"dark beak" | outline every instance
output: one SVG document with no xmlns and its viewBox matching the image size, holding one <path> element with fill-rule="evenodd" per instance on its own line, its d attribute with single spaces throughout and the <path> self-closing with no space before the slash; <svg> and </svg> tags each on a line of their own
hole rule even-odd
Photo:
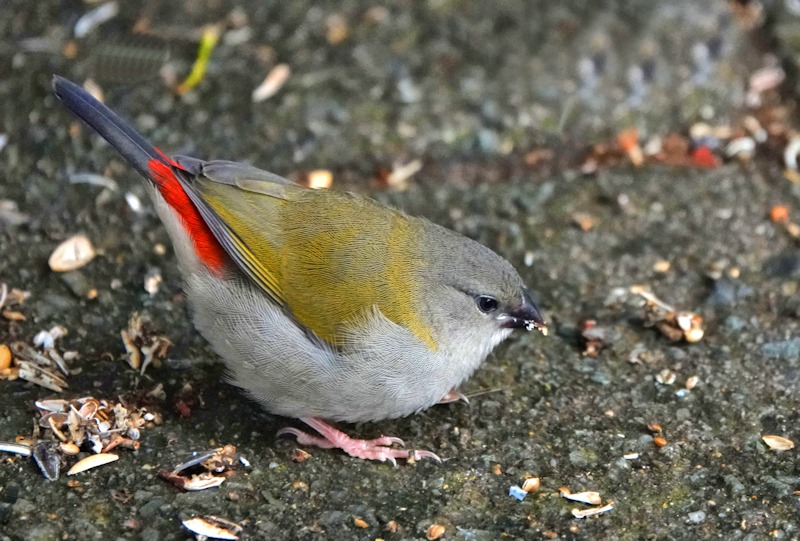
<svg viewBox="0 0 800 541">
<path fill-rule="evenodd" d="M 523 303 L 518 307 L 510 311 L 506 314 L 506 318 L 501 325 L 503 328 L 514 329 L 538 330 L 547 336 L 547 325 L 544 321 L 538 309 L 534 304 L 527 291 L 523 291 Z"/>
</svg>

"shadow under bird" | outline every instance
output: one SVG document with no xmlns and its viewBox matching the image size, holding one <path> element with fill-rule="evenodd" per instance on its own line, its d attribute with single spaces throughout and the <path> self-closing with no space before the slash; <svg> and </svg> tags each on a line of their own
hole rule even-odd
<svg viewBox="0 0 800 541">
<path fill-rule="evenodd" d="M 110 143 L 148 182 L 148 191 L 172 241 L 196 327 L 227 364 L 231 382 L 245 390 L 271 413 L 299 419 L 319 433 L 315 436 L 290 427 L 279 432 L 295 435 L 301 444 L 340 449 L 355 457 L 393 462 L 411 456 L 399 438 L 353 439 L 324 421 L 360 422 L 402 417 L 462 396 L 457 388 L 514 329 L 547 329 L 518 273 L 505 259 L 478 243 L 452 231 L 353 194 L 304 188 L 272 173 L 231 161 L 205 161 L 190 157 L 165 155 L 110 109 L 71 81 L 54 75 L 52 88 L 63 104 Z M 414 458 L 439 458 L 430 451 L 413 451 Z"/>
</svg>

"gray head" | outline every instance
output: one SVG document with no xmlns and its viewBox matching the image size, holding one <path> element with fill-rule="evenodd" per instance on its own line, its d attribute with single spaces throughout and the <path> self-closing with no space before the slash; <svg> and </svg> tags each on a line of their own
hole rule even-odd
<svg viewBox="0 0 800 541">
<path fill-rule="evenodd" d="M 426 290 L 431 292 L 426 301 L 426 312 L 433 316 L 430 322 L 440 343 L 444 340 L 468 340 L 470 346 L 488 352 L 514 329 L 539 330 L 546 333 L 546 325 L 538 309 L 534 304 L 520 276 L 510 263 L 485 246 L 452 231 L 429 223 L 425 230 L 425 238 L 421 244 L 434 252 L 427 258 L 428 267 L 422 279 L 427 283 Z"/>
</svg>

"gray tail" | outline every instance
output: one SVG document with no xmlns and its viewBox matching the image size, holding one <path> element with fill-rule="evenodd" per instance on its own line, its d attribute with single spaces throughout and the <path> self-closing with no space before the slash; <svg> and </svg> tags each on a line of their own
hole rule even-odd
<svg viewBox="0 0 800 541">
<path fill-rule="evenodd" d="M 152 178 L 151 169 L 148 164 L 153 160 L 167 164 L 166 158 L 127 122 L 76 84 L 55 74 L 52 83 L 54 91 L 58 99 L 74 114 L 97 132 L 109 143 L 138 171 L 147 178 Z"/>
</svg>

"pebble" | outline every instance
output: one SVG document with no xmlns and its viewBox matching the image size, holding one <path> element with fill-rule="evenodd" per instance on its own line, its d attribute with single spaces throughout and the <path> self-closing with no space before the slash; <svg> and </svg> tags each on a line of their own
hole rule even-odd
<svg viewBox="0 0 800 541">
<path fill-rule="evenodd" d="M 703 511 L 697 511 L 693 512 L 691 512 L 688 516 L 689 520 L 693 523 L 698 524 L 704 521 L 706 517 L 706 513 Z"/>
<path fill-rule="evenodd" d="M 761 345 L 761 350 L 764 355 L 769 358 L 790 359 L 796 359 L 800 357 L 800 338 L 794 338 L 788 340 L 771 342 L 767 342 Z"/>
<path fill-rule="evenodd" d="M 725 319 L 724 325 L 727 330 L 733 332 L 737 332 L 741 330 L 746 327 L 747 321 L 739 316 L 731 315 Z"/>
</svg>

